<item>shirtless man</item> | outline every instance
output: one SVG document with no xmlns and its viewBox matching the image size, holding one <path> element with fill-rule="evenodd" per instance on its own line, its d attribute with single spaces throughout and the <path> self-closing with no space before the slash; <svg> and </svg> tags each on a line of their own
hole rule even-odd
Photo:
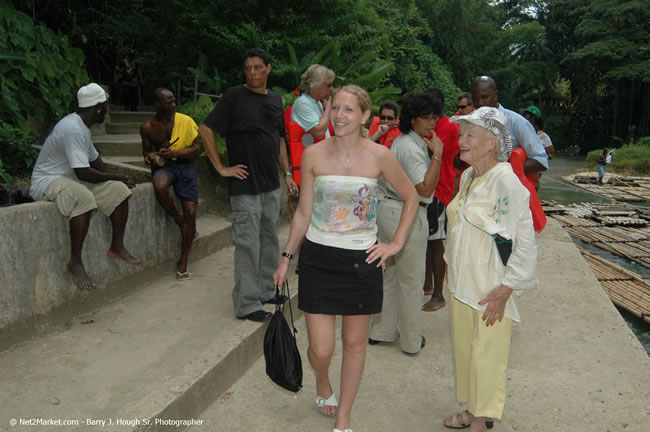
<svg viewBox="0 0 650 432">
<path fill-rule="evenodd" d="M 173 93 L 164 87 L 154 91 L 156 114 L 142 125 L 140 131 L 145 162 L 152 168 L 152 179 L 157 199 L 181 230 L 181 256 L 177 264 L 176 278 L 180 281 L 190 280 L 191 276 L 187 270 L 187 263 L 191 245 L 196 233 L 196 210 L 198 202 L 197 178 L 191 159 L 200 153 L 198 142 L 198 126 L 190 117 L 176 112 L 176 102 Z M 173 184 L 175 193 L 182 203 L 182 215 L 178 210 L 169 189 Z"/>
</svg>

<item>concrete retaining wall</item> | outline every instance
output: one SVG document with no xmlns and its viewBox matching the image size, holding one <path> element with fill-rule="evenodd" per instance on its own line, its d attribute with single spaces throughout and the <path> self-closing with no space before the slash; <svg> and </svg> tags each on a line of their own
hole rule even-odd
<svg viewBox="0 0 650 432">
<path fill-rule="evenodd" d="M 69 225 L 66 218 L 62 217 L 53 203 L 41 202 L 10 207 L 0 209 L 0 342 L 9 333 L 46 314 L 66 306 L 81 306 L 92 297 L 112 297 L 114 293 L 106 292 L 114 282 L 165 262 L 177 259 L 180 245 L 180 234 L 178 228 L 157 202 L 151 184 L 138 184 L 129 201 L 129 217 L 124 242 L 133 255 L 142 259 L 143 264 L 132 266 L 118 260 L 109 259 L 106 254 L 111 242 L 111 221 L 98 211 L 93 214 L 83 251 L 83 258 L 87 270 L 97 285 L 97 289 L 90 293 L 81 291 L 74 285 L 65 269 L 70 257 Z"/>
</svg>

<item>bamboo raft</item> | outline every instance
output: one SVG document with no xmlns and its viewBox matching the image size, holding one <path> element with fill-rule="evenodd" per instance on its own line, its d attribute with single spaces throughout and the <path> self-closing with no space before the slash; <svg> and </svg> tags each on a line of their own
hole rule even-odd
<svg viewBox="0 0 650 432">
<path fill-rule="evenodd" d="M 650 179 L 643 177 L 628 177 L 605 174 L 607 179 L 604 185 L 597 185 L 598 176 L 594 173 L 583 173 L 569 176 L 563 176 L 562 178 L 576 186 L 587 190 L 593 193 L 621 202 L 643 202 L 650 199 Z"/>
<path fill-rule="evenodd" d="M 624 204 L 574 204 L 567 206 L 559 205 L 552 201 L 542 203 L 548 216 L 558 220 L 563 228 L 573 237 L 641 265 L 650 269 L 650 228 L 649 224 L 650 216 L 649 212 L 645 209 Z"/>
<path fill-rule="evenodd" d="M 648 323 L 650 323 L 650 282 L 645 278 L 605 259 L 590 253 L 579 247 L 580 251 L 587 262 L 603 288 L 614 304 L 628 311 Z"/>
</svg>

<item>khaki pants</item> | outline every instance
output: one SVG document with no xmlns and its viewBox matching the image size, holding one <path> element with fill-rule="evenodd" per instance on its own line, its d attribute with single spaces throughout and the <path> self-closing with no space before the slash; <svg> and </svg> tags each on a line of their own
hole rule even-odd
<svg viewBox="0 0 650 432">
<path fill-rule="evenodd" d="M 504 407 L 505 397 L 506 372 L 510 349 L 512 322 L 511 318 L 504 318 L 501 322 L 497 321 L 493 326 L 487 327 L 481 317 L 483 313 L 459 301 L 452 295 L 450 314 L 452 351 L 456 389 L 456 398 L 459 404 L 466 404 L 467 409 L 473 416 L 501 419 Z"/>
<path fill-rule="evenodd" d="M 235 284 L 232 293 L 234 312 L 237 317 L 243 317 L 262 308 L 262 301 L 272 298 L 275 294 L 275 290 L 273 282 L 273 274 L 280 262 L 280 251 L 278 235 L 278 229 L 280 217 L 280 208 L 281 189 L 255 195 L 237 195 L 230 198 L 232 212 L 226 220 L 232 223 L 232 237 L 235 248 L 234 270 Z"/>
<path fill-rule="evenodd" d="M 68 177 L 62 177 L 54 180 L 48 185 L 43 194 L 43 196 L 46 200 L 55 202 L 60 213 L 65 216 L 71 218 L 75 217 L 98 208 L 105 216 L 110 216 L 114 211 L 123 201 L 131 196 L 131 192 L 127 186 L 122 182 L 116 181 L 108 181 L 100 183 L 83 183 Z"/>
<path fill-rule="evenodd" d="M 416 353 L 420 351 L 422 339 L 421 329 L 422 315 L 422 307 L 424 300 L 423 286 L 425 275 L 425 263 L 428 233 L 428 222 L 425 208 L 420 206 L 408 237 L 403 247 L 399 253 L 387 259 L 385 265 L 382 312 L 373 317 L 369 337 L 378 341 L 391 342 L 398 340 L 402 350 L 408 353 Z M 402 208 L 402 202 L 395 200 L 380 201 L 377 220 L 379 238 L 384 242 L 390 241 L 393 237 L 399 224 Z"/>
</svg>

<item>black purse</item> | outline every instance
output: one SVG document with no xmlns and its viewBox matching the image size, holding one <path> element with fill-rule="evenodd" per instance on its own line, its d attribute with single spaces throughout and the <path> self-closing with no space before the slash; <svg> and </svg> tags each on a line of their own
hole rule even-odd
<svg viewBox="0 0 650 432">
<path fill-rule="evenodd" d="M 285 281 L 281 292 L 276 285 L 276 297 L 280 299 L 280 295 L 287 295 L 292 324 L 290 328 L 284 314 L 285 304 L 278 304 L 266 330 L 264 338 L 264 355 L 266 363 L 266 372 L 273 382 L 289 391 L 298 392 L 302 387 L 302 381 L 303 375 L 301 358 L 295 336 L 297 332 L 294 323 L 288 283 Z"/>
<path fill-rule="evenodd" d="M 493 237 L 503 265 L 507 266 L 508 261 L 512 251 L 512 240 L 509 240 L 503 237 L 498 234 L 494 234 Z"/>
</svg>

